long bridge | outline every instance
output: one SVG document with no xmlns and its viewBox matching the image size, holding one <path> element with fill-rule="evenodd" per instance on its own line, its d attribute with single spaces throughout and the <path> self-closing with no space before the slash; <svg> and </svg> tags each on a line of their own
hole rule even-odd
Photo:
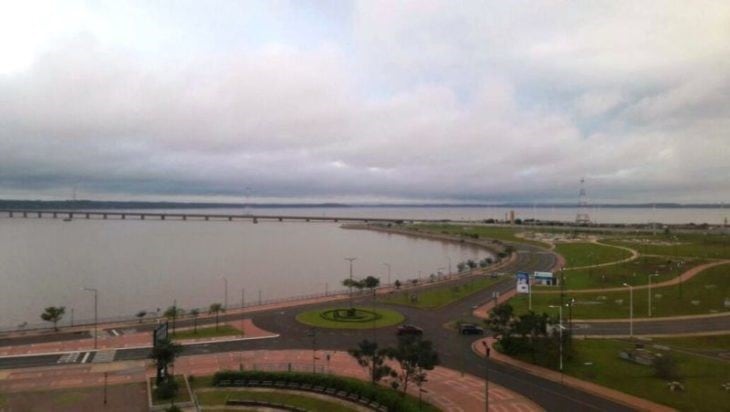
<svg viewBox="0 0 730 412">
<path fill-rule="evenodd" d="M 166 212 L 151 212 L 129 211 L 43 210 L 28 209 L 28 210 L 6 209 L 0 211 L 0 217 L 15 218 L 46 218 L 70 220 L 77 219 L 96 219 L 105 220 L 110 219 L 125 220 L 129 219 L 136 220 L 175 220 L 230 221 L 250 221 L 254 223 L 261 221 L 275 221 L 334 222 L 357 223 L 403 223 L 426 222 L 447 222 L 452 221 L 447 219 L 403 219 L 372 217 L 313 216 L 278 215 L 228 214 Z"/>
</svg>

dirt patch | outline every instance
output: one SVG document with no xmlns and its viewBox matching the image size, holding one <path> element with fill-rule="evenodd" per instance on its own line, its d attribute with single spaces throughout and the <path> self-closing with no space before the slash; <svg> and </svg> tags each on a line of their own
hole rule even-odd
<svg viewBox="0 0 730 412">
<path fill-rule="evenodd" d="M 143 382 L 133 384 L 113 385 L 107 387 L 107 404 L 104 405 L 104 386 L 89 388 L 78 388 L 63 390 L 25 392 L 5 393 L 5 407 L 12 411 L 38 411 L 61 412 L 96 411 L 148 411 L 146 387 Z"/>
</svg>

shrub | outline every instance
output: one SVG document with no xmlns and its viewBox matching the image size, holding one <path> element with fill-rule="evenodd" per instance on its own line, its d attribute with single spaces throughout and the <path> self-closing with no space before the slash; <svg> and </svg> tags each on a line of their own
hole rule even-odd
<svg viewBox="0 0 730 412">
<path fill-rule="evenodd" d="M 667 354 L 663 356 L 658 356 L 653 360 L 652 365 L 654 369 L 654 375 L 659 378 L 668 380 L 677 379 L 679 376 L 678 366 L 676 360 L 671 356 Z"/>
<path fill-rule="evenodd" d="M 177 382 L 173 379 L 169 379 L 162 382 L 155 388 L 155 394 L 158 399 L 170 399 L 174 398 L 178 390 L 179 386 Z"/>
</svg>

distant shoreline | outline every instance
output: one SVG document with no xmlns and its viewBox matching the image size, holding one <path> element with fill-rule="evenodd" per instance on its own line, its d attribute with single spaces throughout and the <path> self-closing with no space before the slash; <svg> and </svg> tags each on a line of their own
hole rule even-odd
<svg viewBox="0 0 730 412">
<path fill-rule="evenodd" d="M 520 202 L 492 204 L 426 203 L 393 204 L 387 203 L 370 204 L 352 203 L 249 203 L 163 202 L 137 201 L 112 201 L 78 200 L 47 201 L 43 200 L 0 200 L 0 209 L 53 209 L 76 210 L 125 209 L 213 209 L 236 208 L 268 209 L 281 208 L 429 208 L 522 208 L 551 209 L 578 208 L 579 204 L 563 203 L 524 203 Z M 627 204 L 623 203 L 607 204 L 590 204 L 587 209 L 605 208 L 610 209 L 632 208 L 639 209 L 725 209 L 725 203 L 708 203 L 694 204 L 668 203 L 647 203 Z"/>
</svg>

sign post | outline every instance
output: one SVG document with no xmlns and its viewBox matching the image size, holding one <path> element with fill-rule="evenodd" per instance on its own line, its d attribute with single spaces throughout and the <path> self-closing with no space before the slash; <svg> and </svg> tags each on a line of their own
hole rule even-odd
<svg viewBox="0 0 730 412">
<path fill-rule="evenodd" d="M 532 298 L 530 281 L 530 277 L 529 273 L 525 272 L 517 272 L 516 277 L 516 293 L 522 294 L 527 293 L 529 297 L 528 296 L 529 306 L 528 305 L 529 310 L 532 310 Z"/>
</svg>

